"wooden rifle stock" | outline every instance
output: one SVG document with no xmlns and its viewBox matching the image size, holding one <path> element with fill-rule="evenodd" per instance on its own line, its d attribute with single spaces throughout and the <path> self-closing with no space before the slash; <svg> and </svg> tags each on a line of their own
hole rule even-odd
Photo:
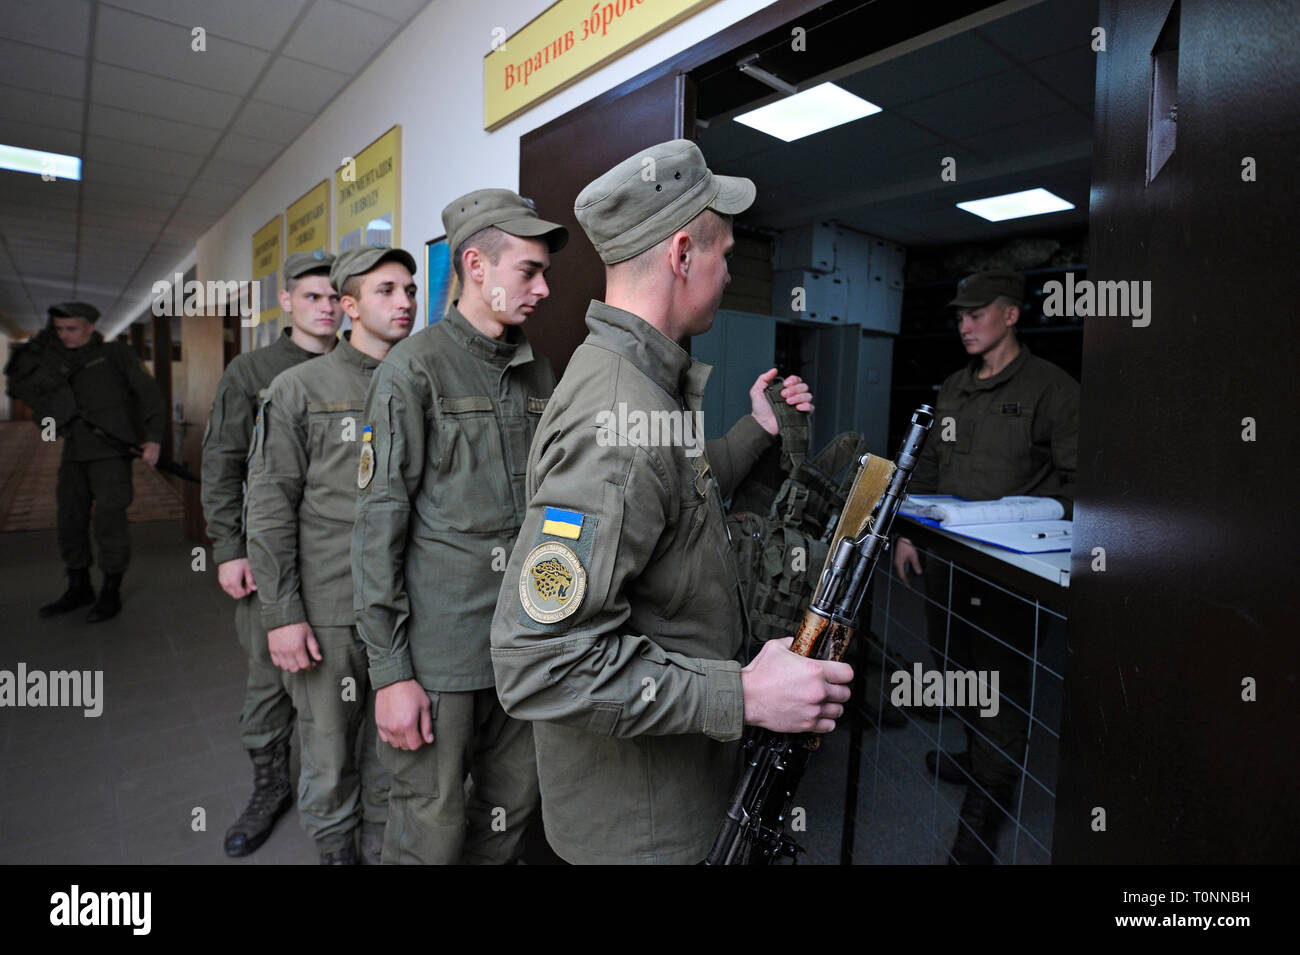
<svg viewBox="0 0 1300 955">
<path fill-rule="evenodd" d="M 932 408 L 923 404 L 914 414 L 896 461 L 864 456 L 834 534 L 816 592 L 794 638 L 791 651 L 812 659 L 839 661 L 845 654 L 877 560 L 887 547 L 889 531 L 934 418 Z M 818 734 L 783 734 L 755 728 L 747 732 L 744 744 L 745 765 L 706 863 L 712 865 L 767 864 L 782 856 L 796 860 L 800 849 L 784 828 L 806 762 L 821 742 Z"/>
</svg>

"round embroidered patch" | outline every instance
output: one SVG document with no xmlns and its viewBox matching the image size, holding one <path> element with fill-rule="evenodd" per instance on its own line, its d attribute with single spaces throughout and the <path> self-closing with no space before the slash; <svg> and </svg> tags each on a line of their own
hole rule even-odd
<svg viewBox="0 0 1300 955">
<path fill-rule="evenodd" d="M 566 618 L 578 610 L 585 592 L 586 572 L 575 552 L 563 543 L 547 541 L 534 548 L 526 557 L 519 583 L 520 601 L 525 612 L 538 623 L 553 623 Z"/>
<path fill-rule="evenodd" d="M 359 489 L 365 489 L 370 484 L 374 474 L 375 453 L 373 445 L 367 442 L 362 444 L 357 479 L 357 485 Z"/>
</svg>

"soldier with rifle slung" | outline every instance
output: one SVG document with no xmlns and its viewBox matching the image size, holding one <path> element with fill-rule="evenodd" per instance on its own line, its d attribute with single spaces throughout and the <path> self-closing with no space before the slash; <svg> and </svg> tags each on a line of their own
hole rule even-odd
<svg viewBox="0 0 1300 955">
<path fill-rule="evenodd" d="M 115 617 L 121 610 L 120 586 L 131 556 L 126 512 L 132 500 L 132 439 L 137 436 L 137 422 L 145 440 L 139 454 L 152 468 L 158 465 L 165 418 L 164 402 L 156 383 L 126 343 L 106 342 L 93 326 L 100 314 L 92 304 L 71 302 L 50 306 L 48 326 L 16 350 L 5 369 L 8 393 L 33 408 L 38 426 L 50 418 L 64 444 L 56 486 L 58 542 L 69 586 L 58 599 L 39 608 L 41 617 L 59 615 L 93 603 L 86 621 L 97 622 Z M 92 510 L 94 538 L 104 578 L 97 600 L 90 581 Z"/>
</svg>

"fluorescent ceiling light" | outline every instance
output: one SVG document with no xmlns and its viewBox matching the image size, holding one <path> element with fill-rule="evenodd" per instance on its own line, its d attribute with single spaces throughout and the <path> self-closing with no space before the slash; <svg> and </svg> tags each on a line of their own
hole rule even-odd
<svg viewBox="0 0 1300 955">
<path fill-rule="evenodd" d="M 880 112 L 881 108 L 831 83 L 827 82 L 735 117 L 736 121 L 787 142 L 798 139 Z"/>
<path fill-rule="evenodd" d="M 81 159 L 72 156 L 5 145 L 0 145 L 0 168 L 14 171 L 79 181 L 81 177 Z"/>
<path fill-rule="evenodd" d="M 1042 188 L 1037 188 L 1019 192 L 969 201 L 956 203 L 957 207 L 987 220 L 996 222 L 1016 218 L 1074 209 L 1073 204 Z"/>
</svg>

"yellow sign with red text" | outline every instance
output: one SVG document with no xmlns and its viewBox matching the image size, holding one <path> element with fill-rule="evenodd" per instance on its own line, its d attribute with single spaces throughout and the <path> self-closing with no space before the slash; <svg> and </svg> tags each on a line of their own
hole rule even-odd
<svg viewBox="0 0 1300 955">
<path fill-rule="evenodd" d="M 484 61 L 485 95 L 485 129 L 492 130 L 632 48 L 648 40 L 717 0 L 616 0 L 594 3 L 589 0 L 559 0 L 508 39 L 501 37 Z"/>
</svg>

